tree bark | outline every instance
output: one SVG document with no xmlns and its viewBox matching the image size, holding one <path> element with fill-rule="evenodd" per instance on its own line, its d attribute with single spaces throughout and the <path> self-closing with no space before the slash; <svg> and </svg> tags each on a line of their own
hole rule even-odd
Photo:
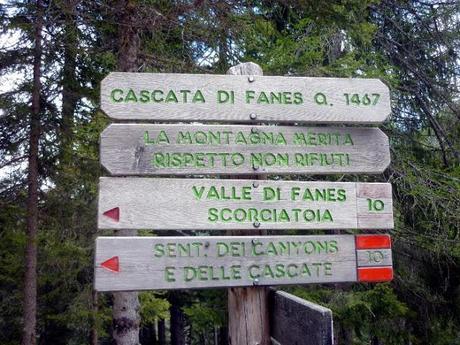
<svg viewBox="0 0 460 345">
<path fill-rule="evenodd" d="M 268 301 L 268 290 L 264 287 L 251 287 L 247 288 L 230 288 L 228 291 L 228 313 L 229 318 L 228 333 L 229 345 L 269 345 L 270 341 L 269 328 Z M 227 74 L 238 75 L 245 75 L 258 76 L 263 75 L 263 71 L 257 64 L 251 63 L 243 63 L 229 69 Z M 230 235 L 243 235 L 253 236 L 267 234 L 262 230 L 239 230 L 227 232 Z M 253 175 L 247 178 L 256 179 Z"/>
<path fill-rule="evenodd" d="M 98 339 L 97 326 L 96 319 L 97 321 L 98 303 L 98 293 L 93 288 L 92 293 L 92 318 L 91 322 L 90 339 L 90 345 L 98 345 Z"/>
<path fill-rule="evenodd" d="M 150 326 L 150 332 L 151 340 L 150 344 L 153 345 L 157 345 L 157 338 L 156 323 L 157 323 L 156 321 L 151 325 Z"/>
<path fill-rule="evenodd" d="M 37 243 L 38 223 L 38 195 L 39 181 L 38 162 L 39 148 L 40 126 L 40 97 L 41 87 L 40 78 L 41 74 L 42 42 L 43 10 L 41 0 L 37 0 L 36 5 L 36 9 L 37 17 L 35 22 L 34 43 L 33 77 L 32 106 L 30 120 L 29 150 L 28 163 L 28 176 L 27 219 L 27 241 L 25 255 L 24 299 L 23 314 L 24 323 L 22 339 L 22 345 L 36 345 L 37 301 L 37 257 L 38 247 Z"/>
<path fill-rule="evenodd" d="M 118 29 L 118 45 L 119 51 L 117 65 L 119 71 L 126 72 L 133 72 L 137 71 L 137 65 L 140 43 L 140 39 L 138 31 L 138 19 L 136 15 L 136 1 L 130 0 L 120 0 L 117 7 L 121 14 Z"/>
<path fill-rule="evenodd" d="M 65 176 L 69 169 L 73 164 L 73 143 L 74 121 L 74 116 L 78 101 L 78 84 L 76 78 L 76 64 L 78 44 L 78 32 L 76 20 L 76 1 L 68 1 L 63 3 L 62 11 L 65 17 L 64 36 L 64 62 L 62 80 L 62 121 L 60 131 L 61 152 L 59 157 L 61 169 Z M 68 179 L 64 177 L 64 183 Z"/>
<path fill-rule="evenodd" d="M 227 326 L 223 326 L 219 328 L 219 339 L 218 344 L 221 345 L 228 345 L 228 330 Z"/>
<path fill-rule="evenodd" d="M 113 329 L 113 333 L 114 345 L 139 345 L 139 326 L 140 322 L 139 313 L 140 306 L 137 292 L 117 292 L 112 294 L 114 298 L 113 307 L 113 321 L 112 325 Z"/>
<path fill-rule="evenodd" d="M 160 319 L 158 322 L 158 345 L 166 345 L 166 334 L 165 325 L 165 321 L 164 319 Z"/>
<path fill-rule="evenodd" d="M 136 5 L 135 1 L 129 0 L 119 0 L 115 9 L 120 14 L 118 30 L 118 54 L 117 69 L 122 72 L 132 72 L 137 70 L 137 60 L 139 52 L 140 41 L 137 26 L 136 9 Z M 140 305 L 137 291 L 131 292 L 113 292 L 113 339 L 115 345 L 139 345 Z M 137 230 L 118 230 L 115 235 L 122 236 L 137 236 Z"/>
<path fill-rule="evenodd" d="M 181 309 L 182 303 L 179 294 L 181 292 L 171 291 L 169 295 L 170 309 L 170 323 L 171 341 L 171 345 L 186 345 L 185 332 L 186 323 L 185 316 Z"/>
<path fill-rule="evenodd" d="M 140 343 L 143 345 L 157 345 L 156 326 L 156 322 L 154 322 L 154 323 L 143 326 L 140 330 Z"/>
</svg>

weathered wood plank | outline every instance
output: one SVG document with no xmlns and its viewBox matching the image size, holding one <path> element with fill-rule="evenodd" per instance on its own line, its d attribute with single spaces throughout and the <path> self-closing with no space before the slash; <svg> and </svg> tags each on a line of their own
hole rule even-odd
<svg viewBox="0 0 460 345">
<path fill-rule="evenodd" d="M 100 291 L 201 288 L 320 283 L 349 282 L 358 281 L 357 271 L 362 267 L 373 269 L 383 267 L 391 268 L 391 249 L 371 249 L 385 253 L 386 260 L 374 260 L 362 249 L 356 250 L 355 235 L 317 235 L 315 236 L 280 236 L 274 237 L 266 236 L 250 237 L 246 236 L 180 237 L 99 237 L 96 242 L 95 267 L 95 288 Z"/>
<path fill-rule="evenodd" d="M 333 319 L 331 310 L 283 291 L 275 291 L 271 290 L 269 295 L 270 307 L 270 325 L 271 337 L 275 340 L 276 344 L 283 345 L 301 345 L 305 344 L 312 345 L 333 345 Z"/>
<path fill-rule="evenodd" d="M 98 224 L 99 229 L 156 229 L 160 230 L 191 229 L 225 230 L 238 229 L 351 229 L 355 228 L 376 229 L 386 229 L 393 228 L 391 185 L 387 183 L 318 182 L 196 179 L 141 178 L 119 178 L 101 177 L 100 182 Z M 365 194 L 357 195 L 358 190 L 366 190 Z M 373 205 L 377 209 L 369 209 L 368 202 Z"/>
<path fill-rule="evenodd" d="M 359 123 L 376 124 L 382 122 L 391 114 L 389 88 L 378 79 L 323 78 L 264 76 L 177 74 L 147 73 L 128 73 L 112 72 L 101 82 L 101 108 L 108 115 L 117 120 L 178 121 L 195 121 L 193 120 L 232 122 L 293 122 L 316 123 Z"/>
<path fill-rule="evenodd" d="M 153 124 L 112 124 L 101 134 L 101 163 L 112 175 L 225 174 L 264 174 L 268 173 L 289 174 L 382 173 L 390 163 L 390 155 L 388 138 L 379 128 L 275 126 L 164 125 Z"/>
</svg>

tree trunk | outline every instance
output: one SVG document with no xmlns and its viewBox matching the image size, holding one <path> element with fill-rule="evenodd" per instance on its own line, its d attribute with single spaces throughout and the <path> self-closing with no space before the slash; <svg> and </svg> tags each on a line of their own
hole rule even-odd
<svg viewBox="0 0 460 345">
<path fill-rule="evenodd" d="M 97 321 L 98 303 L 98 293 L 93 288 L 92 295 L 92 318 L 91 322 L 90 339 L 90 345 L 98 345 L 98 339 L 97 326 L 96 319 Z"/>
<path fill-rule="evenodd" d="M 353 341 L 353 330 L 348 327 L 343 326 L 345 325 L 340 324 L 338 334 L 338 338 L 336 343 L 340 345 L 352 345 Z"/>
<path fill-rule="evenodd" d="M 251 287 L 247 288 L 230 288 L 228 291 L 228 313 L 229 320 L 228 333 L 229 345 L 266 345 L 270 344 L 269 327 L 268 302 L 268 290 L 264 287 Z M 251 63 L 243 63 L 229 69 L 227 74 L 238 75 L 246 75 L 257 76 L 263 74 L 262 70 L 257 64 Z M 263 230 L 238 230 L 228 232 L 229 235 L 245 235 L 252 236 L 266 234 Z M 256 179 L 253 175 L 247 178 Z"/>
<path fill-rule="evenodd" d="M 171 291 L 169 295 L 170 309 L 170 325 L 171 341 L 171 345 L 185 345 L 185 331 L 186 323 L 185 316 L 181 309 L 182 305 L 181 300 L 179 294 L 181 292 Z"/>
<path fill-rule="evenodd" d="M 149 324 L 142 327 L 141 326 L 140 333 L 140 343 L 143 345 L 157 345 L 157 341 L 155 323 L 151 324 Z"/>
<path fill-rule="evenodd" d="M 41 0 L 37 0 L 36 5 L 37 17 L 35 21 L 34 46 L 33 78 L 32 105 L 30 120 L 29 153 L 28 162 L 28 178 L 27 217 L 27 240 L 25 256 L 24 300 L 23 313 L 24 325 L 22 339 L 22 345 L 36 345 L 37 289 L 37 254 L 38 250 L 37 245 L 38 221 L 38 181 L 39 177 L 38 168 L 39 141 L 40 133 L 40 95 L 41 87 L 40 78 L 41 74 L 42 42 L 43 10 Z"/>
<path fill-rule="evenodd" d="M 151 340 L 150 345 L 157 345 L 157 337 L 156 326 L 156 322 L 150 326 L 150 332 Z"/>
<path fill-rule="evenodd" d="M 115 9 L 120 14 L 118 30 L 118 56 L 117 69 L 122 72 L 131 72 L 137 70 L 137 60 L 140 42 L 137 30 L 136 6 L 135 1 L 129 0 L 119 0 Z M 140 317 L 139 313 L 140 307 L 138 296 L 138 292 L 113 292 L 113 337 L 115 345 L 135 345 L 139 344 L 139 333 Z M 137 236 L 137 230 L 120 230 L 115 233 L 119 236 Z"/>
<path fill-rule="evenodd" d="M 380 345 L 380 342 L 378 338 L 379 337 L 373 336 L 371 340 L 371 345 Z"/>
<path fill-rule="evenodd" d="M 76 63 L 78 44 L 78 32 L 76 20 L 76 3 L 72 1 L 68 1 L 63 4 L 63 10 L 65 17 L 65 23 L 64 62 L 62 80 L 62 120 L 60 133 L 61 137 L 60 157 L 59 157 L 61 169 L 65 175 L 72 175 L 67 172 L 73 164 L 73 144 L 74 116 L 78 100 L 78 86 L 76 78 Z M 64 183 L 66 182 L 67 178 L 64 178 Z"/>
<path fill-rule="evenodd" d="M 113 292 L 113 317 L 112 324 L 114 345 L 139 345 L 140 305 L 138 296 L 138 292 Z M 137 235 L 137 232 L 132 230 L 119 230 L 115 235 L 122 236 L 133 236 Z"/>
<path fill-rule="evenodd" d="M 219 339 L 218 344 L 221 345 L 228 345 L 228 340 L 229 336 L 228 334 L 228 330 L 227 326 L 223 326 L 219 328 Z"/>
<path fill-rule="evenodd" d="M 166 334 L 165 325 L 165 321 L 164 319 L 160 319 L 158 322 L 158 345 L 166 345 Z"/>
<path fill-rule="evenodd" d="M 124 72 L 137 72 L 137 65 L 140 43 L 140 39 L 138 31 L 138 19 L 136 15 L 137 11 L 136 5 L 136 1 L 130 0 L 119 0 L 116 7 L 118 12 L 121 14 L 120 17 L 118 29 L 118 53 L 117 66 L 119 71 Z"/>
</svg>

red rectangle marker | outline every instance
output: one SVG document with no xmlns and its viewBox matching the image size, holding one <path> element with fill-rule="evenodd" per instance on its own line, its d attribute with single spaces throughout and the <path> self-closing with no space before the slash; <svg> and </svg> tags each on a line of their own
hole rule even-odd
<svg viewBox="0 0 460 345">
<path fill-rule="evenodd" d="M 391 281 L 393 278 L 393 267 L 362 267 L 358 269 L 358 282 L 380 282 Z"/>
<path fill-rule="evenodd" d="M 391 240 L 390 235 L 356 235 L 356 249 L 391 249 Z"/>
</svg>

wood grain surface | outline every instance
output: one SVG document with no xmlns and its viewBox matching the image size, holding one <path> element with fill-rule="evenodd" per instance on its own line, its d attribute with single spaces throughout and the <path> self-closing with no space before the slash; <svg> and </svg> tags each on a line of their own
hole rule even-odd
<svg viewBox="0 0 460 345">
<path fill-rule="evenodd" d="M 345 282 L 357 281 L 357 270 L 361 267 L 392 267 L 391 249 L 356 250 L 356 235 L 312 235 L 310 236 L 208 236 L 186 237 L 99 237 L 96 241 L 95 268 L 95 286 L 98 291 L 168 289 L 251 286 Z M 116 266 L 103 264 L 116 257 Z"/>
<path fill-rule="evenodd" d="M 382 122 L 391 114 L 389 88 L 379 79 L 323 78 L 266 76 L 217 75 L 147 73 L 130 73 L 112 72 L 101 83 L 101 108 L 109 116 L 118 120 L 177 121 L 268 122 L 338 123 L 352 123 L 375 124 Z"/>
<path fill-rule="evenodd" d="M 356 257 L 353 234 L 339 236 L 306 236 L 290 237 L 286 236 L 268 237 L 225 237 L 221 236 L 205 237 L 99 237 L 96 242 L 95 271 L 95 286 L 98 291 L 165 289 L 248 286 L 263 285 L 298 284 L 328 282 L 356 281 Z M 115 256 L 119 259 L 119 273 L 102 267 L 101 263 Z M 267 270 L 266 265 L 270 265 L 271 273 Z M 302 267 L 305 262 L 308 272 Z M 287 271 L 281 275 L 281 269 Z"/>
<path fill-rule="evenodd" d="M 155 178 L 120 178 L 101 177 L 100 182 L 98 217 L 98 229 L 146 229 L 163 230 L 186 229 L 197 230 L 268 229 L 393 229 L 393 214 L 391 185 L 387 183 L 318 182 L 251 180 L 183 179 Z"/>
<path fill-rule="evenodd" d="M 234 174 L 324 174 L 347 173 L 382 173 L 390 163 L 390 155 L 388 137 L 378 128 L 278 126 L 193 125 L 133 124 L 111 124 L 101 135 L 100 153 L 102 165 L 113 175 L 143 175 Z"/>
<path fill-rule="evenodd" d="M 271 336 L 274 340 L 274 344 L 285 345 L 301 344 L 316 345 L 332 345 L 334 336 L 332 310 L 298 297 L 283 291 L 277 291 L 271 290 L 269 295 L 270 307 L 270 326 Z"/>
</svg>

